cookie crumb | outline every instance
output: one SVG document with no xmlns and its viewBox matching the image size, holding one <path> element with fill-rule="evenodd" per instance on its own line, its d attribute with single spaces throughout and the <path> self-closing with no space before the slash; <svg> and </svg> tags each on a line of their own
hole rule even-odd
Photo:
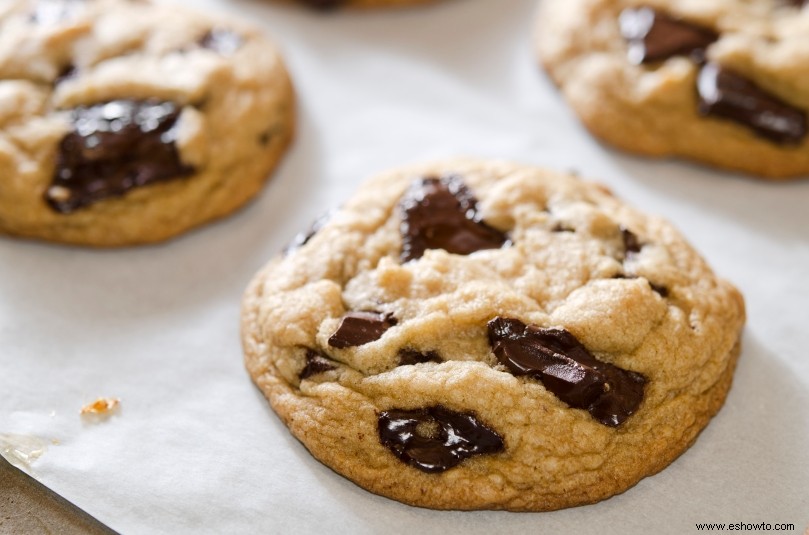
<svg viewBox="0 0 809 535">
<path fill-rule="evenodd" d="M 100 397 L 94 401 L 83 406 L 80 412 L 80 416 L 103 416 L 105 417 L 117 411 L 120 405 L 120 398 Z"/>
</svg>

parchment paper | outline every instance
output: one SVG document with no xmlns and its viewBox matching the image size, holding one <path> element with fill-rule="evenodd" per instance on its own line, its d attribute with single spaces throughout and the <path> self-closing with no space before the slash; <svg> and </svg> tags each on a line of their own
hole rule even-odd
<svg viewBox="0 0 809 535">
<path fill-rule="evenodd" d="M 650 161 L 620 154 L 598 144 L 583 129 L 534 61 L 530 43 L 534 0 L 452 0 L 417 9 L 323 15 L 259 0 L 184 0 L 195 7 L 242 14 L 265 26 L 284 49 L 299 95 L 299 128 L 295 145 L 260 198 L 236 216 L 163 245 L 104 252 L 0 238 L 0 434 L 38 439 L 48 446 L 28 468 L 36 478 L 115 529 L 125 533 L 600 533 L 693 533 L 700 522 L 793 523 L 798 534 L 809 524 L 809 312 L 809 180 L 776 185 L 683 163 Z M 747 298 L 749 317 L 740 364 L 727 404 L 690 450 L 668 468 L 621 495 L 595 505 L 542 514 L 436 512 L 410 507 L 367 493 L 315 461 L 276 418 L 243 369 L 238 327 L 240 295 L 254 272 L 318 214 L 341 203 L 368 176 L 391 166 L 457 155 L 497 157 L 568 170 L 605 182 L 621 197 L 648 212 L 661 214 L 675 222 L 718 272 L 739 286 Z M 78 409 L 100 395 L 121 398 L 121 410 L 106 421 L 83 422 Z"/>
</svg>

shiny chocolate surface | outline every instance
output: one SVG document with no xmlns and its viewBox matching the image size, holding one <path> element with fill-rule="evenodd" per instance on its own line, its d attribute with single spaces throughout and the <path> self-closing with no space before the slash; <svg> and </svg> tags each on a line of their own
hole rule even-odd
<svg viewBox="0 0 809 535">
<path fill-rule="evenodd" d="M 400 226 L 403 242 L 401 258 L 404 262 L 420 258 L 427 249 L 443 249 L 452 254 L 467 255 L 479 250 L 500 248 L 508 242 L 507 235 L 491 227 L 483 221 L 477 206 L 477 200 L 459 176 L 452 175 L 439 178 L 423 178 L 412 183 L 400 202 L 400 209 L 404 217 Z"/>
<path fill-rule="evenodd" d="M 73 109 L 70 113 L 71 130 L 59 143 L 55 173 L 51 184 L 45 193 L 45 200 L 55 211 L 66 214 L 104 199 L 121 196 L 135 188 L 188 176 L 194 172 L 193 168 L 181 162 L 176 146 L 176 125 L 181 109 L 172 102 L 117 100 L 101 104 Z"/>
<path fill-rule="evenodd" d="M 359 346 L 378 340 L 387 330 L 397 324 L 397 320 L 393 317 L 380 312 L 368 311 L 354 311 L 346 314 L 343 318 L 337 330 L 328 341 L 329 345 L 336 348 L 345 348 Z"/>
<path fill-rule="evenodd" d="M 700 62 L 704 57 L 705 49 L 719 38 L 718 34 L 711 29 L 681 20 L 649 7 L 626 8 L 620 13 L 619 24 L 621 33 L 628 43 L 628 57 L 631 62 L 637 64 L 659 61 L 678 55 L 690 55 Z"/>
<path fill-rule="evenodd" d="M 570 407 L 587 410 L 593 418 L 608 426 L 617 427 L 638 410 L 643 398 L 646 379 L 643 375 L 598 360 L 570 333 L 562 329 L 545 329 L 513 319 L 498 317 L 488 323 L 490 344 L 497 359 L 514 375 L 536 378 L 551 392 Z"/>
<path fill-rule="evenodd" d="M 758 86 L 750 80 L 731 70 L 713 62 L 709 62 L 702 67 L 698 76 L 699 111 L 702 115 L 719 117 L 730 120 L 746 127 L 759 136 L 779 144 L 792 145 L 801 143 L 806 136 L 807 130 L 806 112 L 787 103 Z"/>
<path fill-rule="evenodd" d="M 402 461 L 420 470 L 430 473 L 443 472 L 458 465 L 467 458 L 478 455 L 498 453 L 504 450 L 503 438 L 470 413 L 459 413 L 439 405 L 427 408 L 412 410 L 391 410 L 380 413 L 378 420 L 378 430 L 381 443 L 389 449 Z"/>
</svg>

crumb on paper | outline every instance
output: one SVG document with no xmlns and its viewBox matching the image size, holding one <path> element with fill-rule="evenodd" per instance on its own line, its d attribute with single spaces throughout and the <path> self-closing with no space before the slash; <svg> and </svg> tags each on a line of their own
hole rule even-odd
<svg viewBox="0 0 809 535">
<path fill-rule="evenodd" d="M 83 416 L 93 416 L 104 417 L 108 416 L 117 410 L 120 405 L 120 401 L 118 398 L 100 397 L 81 408 L 80 414 Z"/>
</svg>

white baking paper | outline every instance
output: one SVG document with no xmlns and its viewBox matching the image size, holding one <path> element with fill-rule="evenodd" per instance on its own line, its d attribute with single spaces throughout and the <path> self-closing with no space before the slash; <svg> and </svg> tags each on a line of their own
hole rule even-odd
<svg viewBox="0 0 809 535">
<path fill-rule="evenodd" d="M 184 0 L 185 4 L 222 13 L 239 13 L 264 26 L 283 47 L 299 94 L 299 128 L 294 146 L 261 196 L 240 214 L 163 245 L 104 251 L 0 239 L 0 434 L 44 441 L 48 446 L 30 465 L 30 473 L 54 490 L 122 533 L 344 533 L 475 534 L 479 533 L 676 534 L 697 533 L 696 523 L 791 523 L 802 534 L 809 519 L 809 180 L 776 185 L 683 163 L 646 160 L 614 152 L 591 139 L 534 61 L 530 41 L 535 0 L 448 0 L 432 6 L 403 10 L 323 14 L 261 0 Z M 315 461 L 278 420 L 243 368 L 238 328 L 241 293 L 254 272 L 318 214 L 341 203 L 368 175 L 403 164 L 459 155 L 498 157 L 572 171 L 603 181 L 630 203 L 673 220 L 717 271 L 739 286 L 747 298 L 749 316 L 740 363 L 728 402 L 691 449 L 668 468 L 621 495 L 598 504 L 551 513 L 439 512 L 406 506 L 366 492 Z M 120 410 L 105 421 L 82 421 L 78 410 L 101 395 L 121 398 Z"/>
</svg>

